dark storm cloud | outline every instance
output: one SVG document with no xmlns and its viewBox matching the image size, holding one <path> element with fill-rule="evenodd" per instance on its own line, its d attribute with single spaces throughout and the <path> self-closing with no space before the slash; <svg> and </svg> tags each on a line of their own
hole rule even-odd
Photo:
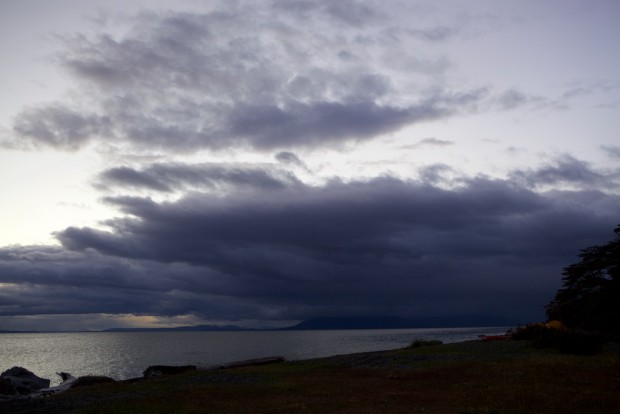
<svg viewBox="0 0 620 414">
<path fill-rule="evenodd" d="M 178 263 L 166 265 L 146 261 L 122 259 L 90 252 L 75 253 L 58 247 L 42 246 L 12 246 L 0 248 L 0 316 L 56 314 L 88 314 L 97 313 L 116 314 L 131 313 L 137 315 L 174 315 L 185 314 L 194 310 L 215 318 L 220 317 L 234 318 L 240 313 L 262 315 L 256 306 L 245 305 L 242 297 L 231 299 L 222 294 L 231 294 L 228 283 L 215 272 L 204 267 L 198 268 Z"/>
<path fill-rule="evenodd" d="M 480 179 L 469 181 L 465 187 L 455 190 L 445 190 L 427 185 L 384 178 L 367 182 L 347 184 L 336 182 L 322 188 L 307 187 L 302 189 L 284 190 L 275 196 L 271 193 L 255 194 L 251 197 L 231 195 L 225 198 L 203 195 L 192 195 L 174 203 L 157 203 L 150 199 L 134 197 L 108 198 L 108 201 L 139 220 L 110 221 L 113 232 L 71 228 L 59 233 L 60 240 L 71 249 L 94 248 L 105 253 L 163 261 L 184 261 L 198 265 L 212 263 L 219 247 L 231 248 L 236 244 L 247 246 L 252 244 L 311 254 L 316 257 L 339 261 L 355 261 L 358 256 L 402 252 L 394 246 L 406 247 L 406 244 L 392 244 L 386 241 L 399 239 L 403 243 L 410 237 L 414 238 L 416 229 L 425 228 L 457 230 L 475 227 L 486 223 L 495 224 L 525 215 L 536 217 L 554 207 L 551 203 L 569 196 L 559 194 L 549 199 L 505 182 Z M 492 244 L 479 248 L 494 253 L 501 247 Z M 196 247 L 195 251 L 187 250 L 186 236 Z M 180 238 L 177 243 L 170 243 L 172 233 Z M 450 254 L 466 254 L 468 249 L 461 251 L 457 249 Z"/>
<path fill-rule="evenodd" d="M 1 290 L 0 312 L 4 315 L 63 313 L 120 312 L 124 309 L 138 310 L 159 295 L 158 291 L 165 290 L 165 283 L 162 284 L 161 272 L 146 278 L 146 272 L 140 272 L 141 264 L 137 261 L 130 262 L 94 254 L 77 254 L 57 247 L 41 246 L 18 246 L 0 248 L 0 273 L 5 284 Z"/>
<path fill-rule="evenodd" d="M 522 322 L 542 317 L 542 307 L 559 286 L 561 269 L 576 260 L 579 249 L 606 241 L 617 222 L 620 197 L 595 190 L 537 192 L 509 181 L 461 177 L 446 188 L 435 187 L 434 182 L 447 183 L 441 165 L 432 172 L 420 174 L 424 181 L 407 181 L 386 177 L 360 182 L 333 181 L 323 186 L 285 185 L 266 192 L 231 191 L 222 195 L 195 192 L 173 202 L 159 202 L 143 197 L 109 197 L 105 199 L 126 215 L 107 222 L 108 230 L 71 227 L 56 234 L 63 247 L 11 246 L 0 249 L 0 315 L 113 313 L 169 316 L 190 314 L 205 318 L 290 320 L 322 315 L 353 315 L 386 314 L 407 316 L 500 315 Z"/>
<path fill-rule="evenodd" d="M 449 37 L 450 29 L 444 26 L 412 28 L 397 8 L 383 8 L 380 3 L 346 2 L 242 3 L 204 13 L 181 13 L 143 14 L 134 19 L 135 24 L 120 35 L 102 33 L 89 37 L 79 34 L 64 37 L 65 49 L 57 58 L 59 65 L 67 69 L 80 86 L 79 100 L 71 105 L 55 103 L 21 111 L 13 127 L 14 131 L 22 140 L 66 150 L 75 150 L 93 141 L 108 143 L 129 143 L 134 147 L 178 152 L 239 147 L 267 150 L 339 145 L 346 141 L 365 140 L 417 123 L 475 111 L 480 103 L 491 98 L 488 91 L 481 89 L 441 90 L 435 79 L 445 67 L 445 58 L 430 57 L 410 46 L 413 39 L 437 42 Z"/>
<path fill-rule="evenodd" d="M 229 187 L 235 189 L 271 190 L 300 185 L 302 184 L 292 173 L 271 167 L 255 167 L 239 165 L 211 164 L 164 164 L 160 163 L 149 165 L 141 170 L 137 170 L 130 167 L 116 167 L 103 171 L 99 176 L 103 187 L 121 186 L 137 189 L 145 189 L 165 192 L 180 191 L 194 188 L 225 189 Z"/>
<path fill-rule="evenodd" d="M 553 192 L 538 194 L 509 182 L 486 179 L 462 179 L 463 185 L 449 191 L 428 184 L 383 178 L 364 182 L 333 182 L 323 187 L 302 187 L 283 189 L 276 193 L 234 194 L 223 197 L 194 194 L 175 202 L 159 203 L 145 198 L 121 197 L 107 199 L 131 217 L 109 221 L 109 232 L 87 228 L 69 228 L 57 234 L 64 247 L 76 252 L 96 251 L 107 256 L 171 265 L 182 264 L 218 275 L 219 293 L 233 303 L 238 299 L 254 310 L 269 308 L 276 318 L 301 318 L 334 312 L 356 314 L 383 313 L 409 315 L 484 314 L 492 313 L 516 318 L 540 317 L 542 307 L 558 286 L 560 269 L 574 261 L 579 249 L 606 239 L 617 220 L 619 197 L 593 191 Z M 192 291 L 213 294 L 214 284 Z M 202 307 L 197 303 L 187 312 L 201 312 Z"/>
</svg>

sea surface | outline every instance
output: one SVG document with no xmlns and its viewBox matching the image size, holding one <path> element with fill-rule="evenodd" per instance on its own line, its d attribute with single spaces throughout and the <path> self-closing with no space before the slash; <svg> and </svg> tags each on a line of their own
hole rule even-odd
<svg viewBox="0 0 620 414">
<path fill-rule="evenodd" d="M 14 366 L 21 366 L 41 377 L 50 379 L 55 386 L 61 381 L 56 372 L 68 372 L 75 376 L 92 375 L 104 375 L 119 380 L 143 376 L 142 372 L 150 365 L 195 365 L 206 368 L 236 361 L 273 356 L 284 356 L 288 361 L 345 354 L 402 348 L 417 340 L 440 340 L 446 343 L 477 339 L 479 334 L 501 334 L 507 331 L 506 327 L 490 328 L 480 328 L 404 329 L 374 330 L 258 331 L 212 332 L 122 332 L 46 333 L 20 333 L 0 334 L 0 373 Z"/>
</svg>

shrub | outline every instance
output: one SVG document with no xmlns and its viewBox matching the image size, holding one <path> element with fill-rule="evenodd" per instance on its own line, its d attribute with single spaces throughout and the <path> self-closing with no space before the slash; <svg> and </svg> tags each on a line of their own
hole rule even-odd
<svg viewBox="0 0 620 414">
<path fill-rule="evenodd" d="M 601 351 L 604 340 L 603 335 L 596 333 L 580 331 L 573 331 L 565 329 L 562 325 L 551 323 L 544 324 L 540 323 L 528 325 L 524 327 L 517 327 L 512 333 L 512 339 L 519 340 L 528 340 L 536 347 L 542 349 L 555 349 L 567 353 L 574 354 L 591 355 Z"/>
<path fill-rule="evenodd" d="M 577 331 L 566 331 L 550 329 L 545 329 L 534 345 L 540 348 L 549 348 L 556 349 L 562 352 L 573 354 L 590 355 L 595 354 L 601 351 L 603 343 L 603 336 L 597 333 Z"/>
<path fill-rule="evenodd" d="M 534 323 L 523 327 L 519 326 L 513 330 L 512 329 L 511 338 L 515 340 L 527 340 L 532 341 L 536 340 L 541 336 L 542 332 L 545 328 L 545 325 L 540 323 Z"/>
<path fill-rule="evenodd" d="M 620 225 L 614 229 L 615 239 L 604 245 L 593 246 L 585 249 L 579 254 L 580 262 L 571 265 L 563 269 L 562 288 L 558 290 L 554 298 L 546 307 L 548 319 L 557 319 L 571 329 L 578 330 L 599 332 L 611 337 L 620 333 L 620 310 L 618 306 L 620 299 Z"/>
</svg>

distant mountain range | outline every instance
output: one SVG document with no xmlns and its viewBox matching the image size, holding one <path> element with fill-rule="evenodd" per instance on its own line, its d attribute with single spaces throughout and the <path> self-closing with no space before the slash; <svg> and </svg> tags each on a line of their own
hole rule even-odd
<svg viewBox="0 0 620 414">
<path fill-rule="evenodd" d="M 333 330 L 362 329 L 396 329 L 419 328 L 443 328 L 497 326 L 517 326 L 516 322 L 503 318 L 473 317 L 409 319 L 405 318 L 380 316 L 382 317 L 327 317 L 310 319 L 289 327 L 274 329 L 252 329 L 231 325 L 220 326 L 214 325 L 183 326 L 172 328 L 114 328 L 105 330 L 104 332 L 142 332 L 165 331 L 227 331 L 260 330 Z"/>
<path fill-rule="evenodd" d="M 166 328 L 113 328 L 104 330 L 103 332 L 152 332 L 156 331 L 161 332 L 189 331 L 233 331 L 250 330 L 247 328 L 243 328 L 238 326 L 232 325 L 196 325 L 192 326 L 185 326 Z"/>
<path fill-rule="evenodd" d="M 104 330 L 101 332 L 175 332 L 234 331 L 279 330 L 336 330 L 359 329 L 397 329 L 420 328 L 442 328 L 508 326 L 516 326 L 520 322 L 498 317 L 478 316 L 456 317 L 428 318 L 412 319 L 396 317 L 378 316 L 380 317 L 327 317 L 310 319 L 289 327 L 274 329 L 254 329 L 231 325 L 204 325 L 184 326 L 168 328 L 113 328 Z M 0 333 L 31 333 L 23 331 L 0 331 Z"/>
<path fill-rule="evenodd" d="M 284 329 L 289 330 L 332 330 L 355 329 L 397 329 L 420 328 L 445 328 L 468 327 L 499 326 L 512 326 L 517 324 L 504 318 L 475 317 L 456 317 L 413 319 L 394 317 L 329 317 L 309 319 L 291 327 Z"/>
<path fill-rule="evenodd" d="M 42 331 L 27 331 L 9 330 L 0 330 L 0 334 L 15 333 L 42 333 Z"/>
</svg>

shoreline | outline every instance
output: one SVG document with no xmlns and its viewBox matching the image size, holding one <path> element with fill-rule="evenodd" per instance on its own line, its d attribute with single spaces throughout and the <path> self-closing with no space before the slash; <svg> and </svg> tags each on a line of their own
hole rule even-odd
<svg viewBox="0 0 620 414">
<path fill-rule="evenodd" d="M 117 384 L 131 384 L 158 379 L 163 379 L 188 372 L 214 372 L 283 363 L 295 364 L 314 363 L 323 361 L 358 367 L 364 366 L 368 360 L 373 360 L 373 366 L 377 367 L 377 361 L 382 361 L 384 366 L 390 360 L 387 355 L 410 348 L 409 347 L 351 353 L 339 354 L 302 359 L 288 360 L 281 356 L 272 356 L 235 361 L 207 366 L 189 366 L 157 365 L 146 367 L 142 376 L 119 379 L 95 375 L 89 375 L 81 377 L 75 377 L 66 373 L 58 373 L 69 376 L 69 380 L 64 380 L 57 385 L 26 395 L 6 395 L 0 394 L 0 408 L 3 403 L 24 402 L 53 397 L 71 391 L 73 383 L 82 378 L 89 378 L 93 377 L 106 378 Z M 466 344 L 472 342 L 476 342 L 480 340 L 465 340 L 457 342 L 450 342 L 451 345 Z M 151 370 L 155 370 L 154 374 L 146 374 Z M 436 345 L 449 345 L 440 342 Z M 187 368 L 182 371 L 178 368 Z M 163 372 L 157 372 L 157 369 Z"/>
<path fill-rule="evenodd" d="M 441 345 L 347 354 L 293 361 L 275 361 L 269 364 L 234 366 L 223 369 L 199 370 L 144 380 L 131 381 L 127 380 L 72 389 L 60 394 L 35 400 L 0 404 L 15 414 L 38 413 L 141 413 L 162 412 L 197 413 L 209 406 L 209 413 L 285 412 L 298 411 L 304 407 L 311 412 L 349 413 L 356 412 L 408 412 L 423 408 L 429 412 L 501 412 L 505 413 L 544 412 L 556 413 L 577 412 L 601 413 L 620 412 L 620 377 L 616 374 L 620 368 L 620 349 L 607 346 L 601 355 L 578 356 L 534 349 L 527 342 L 510 340 L 490 342 L 475 340 Z"/>
<path fill-rule="evenodd" d="M 25 367 L 41 377 L 51 379 L 52 385 L 58 385 L 60 380 L 55 373 L 61 371 L 68 372 L 76 376 L 103 375 L 119 380 L 140 377 L 145 368 L 155 364 L 178 365 L 195 365 L 206 368 L 227 363 L 272 355 L 282 355 L 289 361 L 360 352 L 395 349 L 408 346 L 412 341 L 419 339 L 438 339 L 445 343 L 477 338 L 479 334 L 504 333 L 505 327 L 462 328 L 375 330 L 358 330 L 229 332 L 85 333 L 5 335 L 0 335 L 0 348 L 4 350 L 2 371 L 16 365 Z"/>
</svg>

